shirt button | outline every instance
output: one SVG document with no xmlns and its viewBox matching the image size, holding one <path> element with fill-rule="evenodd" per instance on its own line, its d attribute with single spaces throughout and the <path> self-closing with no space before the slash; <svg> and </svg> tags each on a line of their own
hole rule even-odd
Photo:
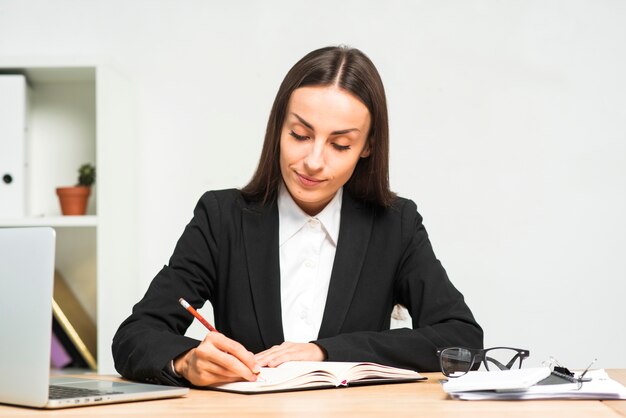
<svg viewBox="0 0 626 418">
<path fill-rule="evenodd" d="M 304 265 L 309 268 L 311 268 L 315 267 L 315 263 L 313 261 L 309 260 L 308 260 L 306 261 L 305 261 Z"/>
<path fill-rule="evenodd" d="M 308 222 L 309 227 L 312 228 L 317 228 L 319 225 L 319 220 L 315 219 L 310 219 Z"/>
<path fill-rule="evenodd" d="M 304 320 L 307 316 L 305 309 L 304 311 L 303 309 L 300 313 L 299 317 Z"/>
</svg>

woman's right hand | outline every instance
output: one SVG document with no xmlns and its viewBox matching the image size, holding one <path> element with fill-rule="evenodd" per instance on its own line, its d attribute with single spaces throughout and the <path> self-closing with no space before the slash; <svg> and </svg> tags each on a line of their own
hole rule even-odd
<svg viewBox="0 0 626 418">
<path fill-rule="evenodd" d="M 177 373 L 182 376 L 195 386 L 205 386 L 218 383 L 223 383 L 243 380 L 256 381 L 260 368 L 255 359 L 253 354 L 247 350 L 239 343 L 218 332 L 209 332 L 199 346 L 184 353 L 174 360 L 174 368 Z"/>
</svg>

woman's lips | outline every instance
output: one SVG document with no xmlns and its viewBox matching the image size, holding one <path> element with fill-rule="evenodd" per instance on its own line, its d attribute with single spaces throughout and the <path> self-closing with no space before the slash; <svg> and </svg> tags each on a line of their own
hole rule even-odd
<svg viewBox="0 0 626 418">
<path fill-rule="evenodd" d="M 297 176 L 302 184 L 306 186 L 315 186 L 323 182 L 323 180 L 319 180 L 306 176 L 296 173 Z"/>
</svg>

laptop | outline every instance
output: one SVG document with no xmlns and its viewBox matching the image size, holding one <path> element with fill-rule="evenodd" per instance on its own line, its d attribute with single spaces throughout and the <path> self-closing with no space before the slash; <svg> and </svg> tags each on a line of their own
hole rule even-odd
<svg viewBox="0 0 626 418">
<path fill-rule="evenodd" d="M 55 254 L 55 230 L 49 227 L 0 228 L 0 403 L 40 408 L 59 408 L 165 398 L 181 396 L 188 393 L 188 388 L 99 380 L 93 378 L 55 377 L 50 379 L 50 368 L 52 321 L 52 300 Z"/>
</svg>

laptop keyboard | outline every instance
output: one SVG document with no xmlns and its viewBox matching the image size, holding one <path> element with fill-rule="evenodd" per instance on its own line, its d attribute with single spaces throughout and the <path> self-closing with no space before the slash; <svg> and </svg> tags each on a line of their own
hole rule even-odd
<svg viewBox="0 0 626 418">
<path fill-rule="evenodd" d="M 60 399 L 75 398 L 84 397 L 99 396 L 115 394 L 119 394 L 123 392 L 121 392 L 102 390 L 85 389 L 81 388 L 52 385 L 49 386 L 49 399 Z"/>
</svg>

